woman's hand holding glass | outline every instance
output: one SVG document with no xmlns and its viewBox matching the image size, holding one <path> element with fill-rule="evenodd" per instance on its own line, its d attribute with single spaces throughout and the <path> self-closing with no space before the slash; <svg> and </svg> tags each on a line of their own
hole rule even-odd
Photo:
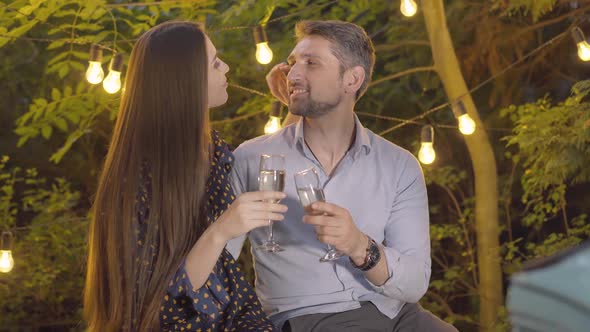
<svg viewBox="0 0 590 332">
<path fill-rule="evenodd" d="M 259 184 L 259 191 L 283 191 L 285 186 L 285 178 L 286 174 L 285 167 L 285 159 L 284 155 L 264 154 L 260 156 L 259 178 L 258 176 Z M 273 220 L 268 218 L 268 235 L 267 240 L 255 249 L 271 252 L 280 252 L 284 250 L 274 239 L 273 224 Z M 271 203 L 278 203 L 280 200 L 270 200 Z"/>
<path fill-rule="evenodd" d="M 249 192 L 241 194 L 217 220 L 211 227 L 215 228 L 222 241 L 226 242 L 247 233 L 253 229 L 268 225 L 269 220 L 280 221 L 284 219 L 283 213 L 287 212 L 287 206 L 282 204 L 270 202 L 278 202 L 286 196 L 283 192 L 267 191 L 257 191 L 255 192 Z"/>
</svg>

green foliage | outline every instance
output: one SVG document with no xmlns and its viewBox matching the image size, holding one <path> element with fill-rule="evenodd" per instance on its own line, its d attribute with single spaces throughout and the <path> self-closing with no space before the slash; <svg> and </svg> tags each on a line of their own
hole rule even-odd
<svg viewBox="0 0 590 332">
<path fill-rule="evenodd" d="M 29 42 L 0 36 L 0 78 L 7 86 L 1 90 L 0 129 L 2 155 L 6 148 L 14 158 L 0 162 L 0 229 L 16 229 L 15 270 L 0 277 L 0 326 L 26 326 L 78 321 L 83 278 L 87 224 L 86 214 L 117 111 L 120 97 L 105 93 L 100 85 L 92 86 L 84 80 L 90 45 L 97 42 L 105 47 L 102 67 L 106 69 L 114 50 L 128 56 L 135 40 L 153 25 L 173 19 L 204 22 L 219 53 L 231 68 L 228 76 L 230 83 L 267 93 L 264 77 L 271 66 L 285 60 L 294 45 L 293 25 L 300 19 L 340 19 L 363 25 L 375 43 L 377 58 L 374 80 L 414 67 L 433 65 L 421 14 L 409 19 L 399 14 L 399 1 L 352 1 L 304 0 L 164 2 L 149 6 L 118 6 L 103 0 L 21 0 L 0 2 L 0 35 L 41 39 Z M 589 238 L 587 190 L 579 189 L 589 183 L 589 120 L 586 99 L 590 83 L 582 82 L 574 87 L 572 95 L 560 103 L 552 103 L 549 98 L 506 108 L 498 118 L 494 101 L 502 96 L 502 105 L 524 103 L 516 97 L 532 86 L 542 94 L 554 91 L 544 88 L 547 81 L 563 86 L 555 77 L 542 76 L 539 85 L 529 78 L 557 72 L 556 76 L 582 77 L 584 73 L 573 61 L 552 62 L 550 70 L 543 66 L 547 53 L 540 52 L 539 59 L 533 58 L 511 71 L 474 95 L 486 127 L 506 127 L 511 132 L 495 146 L 499 161 L 503 206 L 502 250 L 505 278 L 520 270 L 523 261 L 548 255 Z M 433 268 L 430 290 L 421 303 L 463 331 L 477 330 L 478 293 L 474 191 L 469 159 L 460 135 L 438 126 L 436 134 L 437 163 L 424 169 L 429 191 Z M 544 36 L 568 26 L 555 26 L 522 35 L 517 34 L 528 23 L 554 14 L 555 0 L 495 1 L 480 3 L 459 0 L 446 2 L 448 22 L 467 83 L 472 86 L 508 66 L 507 59 L 519 58 Z M 408 118 L 447 101 L 438 76 L 433 72 L 424 72 L 373 85 L 357 105 L 357 111 Z M 233 146 L 262 133 L 272 97 L 255 94 L 229 85 L 230 102 L 211 112 L 212 123 Z M 255 62 L 251 26 L 265 25 L 275 57 L 268 67 Z M 406 148 L 416 147 L 416 127 L 408 126 L 385 137 Z M 441 125 L 456 125 L 451 112 L 440 111 L 423 120 Z M 364 124 L 377 133 L 396 123 L 359 115 Z M 247 249 L 240 257 L 251 280 L 254 272 Z M 506 313 L 503 309 L 497 329 L 507 331 Z M 576 48 L 572 45 L 558 48 L 558 58 Z M 244 29 L 223 28 L 243 25 Z"/>
<path fill-rule="evenodd" d="M 39 176 L 35 169 L 23 169 L 10 165 L 8 157 L 4 156 L 0 164 L 0 212 L 0 229 L 13 231 L 17 241 L 12 247 L 15 266 L 10 273 L 0 276 L 0 309 L 4 314 L 0 316 L 0 326 L 26 326 L 34 322 L 50 324 L 52 320 L 75 323 L 80 311 L 80 292 L 83 285 L 86 250 L 86 237 L 87 223 L 84 212 L 77 209 L 80 193 L 73 190 L 68 182 L 62 178 L 49 181 Z M 31 221 L 28 225 L 19 227 L 16 223 L 17 213 L 31 215 Z"/>
<path fill-rule="evenodd" d="M 522 14 L 528 15 L 530 14 L 533 20 L 533 21 L 537 21 L 545 14 L 551 11 L 554 7 L 558 0 L 513 0 L 509 1 L 499 0 L 494 0 L 494 7 L 503 11 L 503 14 L 510 16 Z"/>
<path fill-rule="evenodd" d="M 49 158 L 52 162 L 59 163 L 63 157 L 77 140 L 84 135 L 92 133 L 94 122 L 101 112 L 109 112 L 112 119 L 116 116 L 116 108 L 111 105 L 111 100 L 107 99 L 106 93 L 95 94 L 87 91 L 87 84 L 79 82 L 75 89 L 67 85 L 62 92 L 56 88 L 51 89 L 51 99 L 37 98 L 29 105 L 29 111 L 17 119 L 15 133 L 20 136 L 17 146 L 22 146 L 30 139 L 40 135 L 46 140 L 50 139 L 55 129 L 66 135 L 66 140 L 62 147 Z"/>
<path fill-rule="evenodd" d="M 590 181 L 590 171 L 587 166 L 590 159 L 590 130 L 586 124 L 590 119 L 590 104 L 585 101 L 590 89 L 590 82 L 582 81 L 572 87 L 572 95 L 562 102 L 552 106 L 549 98 L 543 98 L 535 103 L 527 104 L 518 107 L 512 106 L 501 111 L 502 116 L 509 117 L 515 124 L 513 134 L 506 137 L 507 147 L 518 147 L 518 154 L 513 155 L 509 154 L 514 162 L 519 162 L 525 170 L 521 178 L 521 182 L 523 190 L 522 201 L 526 205 L 526 209 L 532 209 L 534 213 L 527 215 L 522 221 L 528 225 L 540 225 L 566 208 L 566 196 L 567 183 L 574 185 Z"/>
<path fill-rule="evenodd" d="M 532 259 L 546 257 L 590 238 L 590 225 L 587 220 L 588 211 L 587 198 L 578 204 L 568 202 L 577 198 L 567 194 L 578 186 L 586 187 L 590 181 L 590 174 L 586 166 L 590 161 L 590 105 L 587 98 L 590 88 L 590 82 L 582 81 L 572 87 L 572 94 L 562 102 L 554 104 L 546 97 L 532 103 L 505 108 L 499 113 L 513 123 L 512 132 L 502 139 L 509 150 L 506 155 L 520 178 L 517 189 L 512 183 L 508 187 L 510 192 L 504 192 L 504 197 L 518 195 L 519 200 L 510 206 L 504 218 L 508 219 L 503 227 L 502 266 L 507 277 L 521 270 L 523 262 Z M 437 198 L 430 201 L 432 254 L 434 264 L 439 267 L 433 271 L 431 288 L 424 301 L 433 310 L 456 324 L 470 324 L 476 321 L 475 313 L 465 316 L 451 310 L 458 297 L 477 295 L 477 275 L 473 273 L 477 268 L 475 257 L 476 229 L 473 223 L 473 199 L 466 195 L 463 189 L 469 180 L 465 171 L 452 166 L 434 168 L 425 168 L 426 181 L 429 187 L 429 196 Z M 500 331 L 508 330 L 505 313 L 496 328 Z M 470 297 L 474 302 L 478 297 Z M 438 190 L 445 194 L 439 196 Z"/>
</svg>

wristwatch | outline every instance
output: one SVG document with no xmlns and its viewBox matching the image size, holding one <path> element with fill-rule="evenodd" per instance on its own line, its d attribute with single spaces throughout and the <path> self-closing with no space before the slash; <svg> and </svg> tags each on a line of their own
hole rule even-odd
<svg viewBox="0 0 590 332">
<path fill-rule="evenodd" d="M 381 258 L 381 255 L 378 244 L 371 238 L 367 236 L 369 240 L 368 246 L 366 250 L 366 255 L 364 263 L 360 266 L 356 265 L 353 260 L 349 257 L 351 264 L 356 268 L 362 271 L 368 271 L 377 265 Z"/>
</svg>

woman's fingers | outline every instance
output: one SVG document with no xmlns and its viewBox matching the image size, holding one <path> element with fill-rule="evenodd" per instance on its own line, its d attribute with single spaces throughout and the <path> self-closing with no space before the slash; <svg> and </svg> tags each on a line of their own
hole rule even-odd
<svg viewBox="0 0 590 332">
<path fill-rule="evenodd" d="M 277 98 L 284 104 L 288 104 L 289 95 L 287 85 L 287 79 L 286 75 L 290 69 L 289 65 L 285 63 L 282 63 L 275 65 L 267 75 L 266 78 L 267 83 L 272 94 Z"/>
<path fill-rule="evenodd" d="M 268 191 L 257 191 L 253 192 L 249 192 L 242 194 L 237 198 L 242 201 L 252 202 L 256 201 L 277 202 L 285 198 L 286 194 L 282 192 Z"/>
<path fill-rule="evenodd" d="M 268 211 L 280 213 L 284 213 L 287 212 L 288 208 L 286 205 L 282 204 L 275 203 L 259 202 L 249 202 L 248 204 L 248 208 L 254 211 Z"/>
<path fill-rule="evenodd" d="M 267 220 L 265 221 L 271 220 L 276 221 L 280 221 L 284 219 L 283 215 L 279 213 L 268 212 L 260 211 L 254 211 L 256 212 L 251 212 L 248 217 L 248 220 L 252 221 L 253 220 Z"/>
</svg>

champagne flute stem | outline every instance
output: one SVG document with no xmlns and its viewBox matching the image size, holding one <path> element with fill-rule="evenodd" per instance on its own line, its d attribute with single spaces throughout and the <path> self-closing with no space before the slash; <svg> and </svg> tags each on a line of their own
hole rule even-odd
<svg viewBox="0 0 590 332">
<path fill-rule="evenodd" d="M 268 222 L 268 241 L 266 242 L 272 243 L 273 241 L 273 221 L 269 219 Z"/>
</svg>

